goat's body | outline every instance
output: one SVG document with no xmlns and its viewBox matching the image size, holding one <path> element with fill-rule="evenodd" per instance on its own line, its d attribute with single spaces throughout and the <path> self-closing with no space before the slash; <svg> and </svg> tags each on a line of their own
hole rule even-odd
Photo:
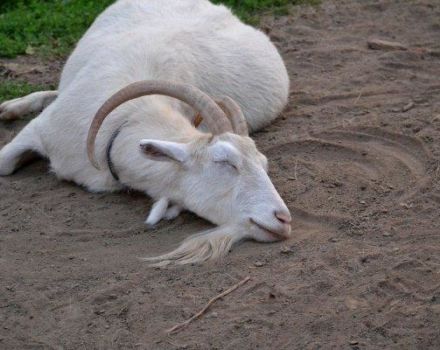
<svg viewBox="0 0 440 350">
<path fill-rule="evenodd" d="M 60 92 L 65 89 L 83 74 L 87 77 L 86 81 L 94 80 L 102 88 L 107 81 L 110 89 L 101 93 L 104 99 L 118 88 L 134 81 L 145 79 L 167 80 L 187 83 L 195 86 L 213 97 L 227 95 L 236 100 L 245 112 L 252 131 L 259 129 L 274 119 L 287 102 L 288 88 L 288 76 L 282 60 L 277 51 L 266 35 L 255 29 L 242 23 L 225 6 L 216 6 L 205 0 L 178 0 L 174 1 L 152 0 L 121 0 L 109 8 L 97 19 L 81 40 L 66 64 L 60 82 Z"/>
<path fill-rule="evenodd" d="M 243 24 L 224 6 L 216 6 L 205 0 L 180 0 L 169 2 L 158 0 L 120 0 L 102 13 L 80 41 L 65 65 L 60 82 L 57 99 L 36 118 L 31 126 L 38 140 L 36 150 L 49 158 L 53 169 L 60 178 L 74 181 L 95 191 L 114 190 L 121 186 L 108 173 L 94 169 L 85 156 L 85 139 L 91 120 L 102 103 L 113 93 L 132 82 L 147 79 L 167 80 L 192 84 L 214 97 L 226 95 L 232 97 L 241 105 L 251 130 L 255 131 L 271 122 L 284 106 L 287 100 L 289 82 L 283 62 L 274 46 L 263 33 Z M 105 148 L 112 132 L 125 120 L 138 125 L 139 138 L 160 138 L 170 135 L 170 129 L 189 128 L 189 124 L 178 116 L 184 115 L 189 120 L 193 115 L 193 111 L 179 101 L 157 96 L 141 98 L 118 109 L 105 124 L 98 137 L 96 146 L 99 162 L 103 162 Z M 165 123 L 160 116 L 163 112 L 176 115 Z"/>
<path fill-rule="evenodd" d="M 289 82 L 283 62 L 274 46 L 264 34 L 242 23 L 224 6 L 216 6 L 205 0 L 180 0 L 169 2 L 158 0 L 120 0 L 103 12 L 80 41 L 64 67 L 58 90 L 58 98 L 35 119 L 32 127 L 38 140 L 36 150 L 49 158 L 53 169 L 60 178 L 74 181 L 95 191 L 114 190 L 120 187 L 107 171 L 96 171 L 85 157 L 85 143 L 87 131 L 94 114 L 105 100 L 116 91 L 134 81 L 153 79 L 188 83 L 197 87 L 214 97 L 226 95 L 232 97 L 241 105 L 251 130 L 255 131 L 271 122 L 279 113 L 287 101 Z M 118 109 L 105 124 L 98 137 L 96 147 L 99 161 L 103 163 L 105 146 L 113 132 L 125 119 L 138 126 L 139 138 L 160 138 L 170 135 L 170 129 L 189 128 L 189 124 L 179 119 L 182 114 L 189 120 L 193 115 L 193 111 L 179 101 L 164 97 L 142 97 Z M 164 111 L 169 114 L 178 114 L 166 122 L 159 116 Z"/>
<path fill-rule="evenodd" d="M 102 126 L 95 143 L 95 150 L 101 170 L 94 168 L 87 157 L 86 140 L 91 121 L 102 104 L 113 94 L 131 83 L 142 80 L 158 80 L 192 85 L 214 98 L 228 96 L 234 99 L 240 105 L 251 131 L 255 131 L 270 123 L 279 113 L 288 101 L 289 81 L 284 64 L 275 47 L 263 33 L 242 23 L 224 6 L 216 6 L 205 0 L 119 0 L 100 15 L 80 41 L 64 67 L 58 90 L 35 93 L 22 98 L 3 103 L 0 107 L 0 119 L 13 119 L 23 114 L 45 108 L 41 114 L 30 122 L 12 141 L 0 150 L 0 175 L 9 175 L 18 167 L 21 156 L 28 151 L 35 151 L 49 159 L 53 170 L 59 178 L 73 181 L 93 191 L 111 191 L 119 189 L 124 185 L 145 192 L 157 201 L 147 221 L 154 224 L 162 217 L 169 218 L 175 217 L 183 207 L 222 227 L 206 235 L 197 235 L 172 253 L 162 256 L 159 260 L 177 259 L 182 263 L 194 262 L 224 255 L 236 241 L 248 236 L 265 242 L 280 238 L 275 231 L 290 235 L 290 213 L 268 178 L 262 157 L 249 138 L 228 133 L 218 136 L 214 146 L 211 134 L 204 134 L 192 126 L 193 109 L 178 100 L 158 95 L 142 97 L 122 105 L 111 114 Z M 210 160 L 210 171 L 200 166 L 186 169 L 178 162 L 164 162 L 147 159 L 139 149 L 139 140 L 174 143 L 178 146 L 191 144 L 196 159 L 200 148 L 206 158 L 216 144 L 221 150 L 241 149 L 248 178 L 241 184 L 238 169 L 228 173 L 228 165 L 218 165 Z M 106 147 L 113 133 L 125 123 L 113 145 L 111 157 L 121 181 L 115 181 L 106 163 Z"/>
</svg>

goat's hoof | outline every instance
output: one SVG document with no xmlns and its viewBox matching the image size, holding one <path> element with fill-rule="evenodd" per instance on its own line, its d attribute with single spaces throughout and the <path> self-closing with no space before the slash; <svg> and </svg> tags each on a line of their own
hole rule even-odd
<svg viewBox="0 0 440 350">
<path fill-rule="evenodd" d="M 10 175 L 14 172 L 15 168 L 13 164 L 10 163 L 12 162 L 6 162 L 6 160 L 2 159 L 1 155 L 0 158 L 0 176 L 6 176 Z"/>
<path fill-rule="evenodd" d="M 11 120 L 15 120 L 17 117 L 16 115 L 9 111 L 7 111 L 1 112 L 1 109 L 0 112 L 0 120 L 7 121 Z"/>
<path fill-rule="evenodd" d="M 157 223 L 150 223 L 146 221 L 145 223 L 147 230 L 154 230 L 156 227 Z"/>
<path fill-rule="evenodd" d="M 1 104 L 0 105 L 0 120 L 14 120 L 18 118 L 22 115 L 23 103 L 19 101 L 22 98 L 18 98 L 12 100 L 6 101 Z"/>
<path fill-rule="evenodd" d="M 0 167 L 0 175 L 1 177 L 11 175 L 13 173 L 14 169 L 10 170 L 12 169 L 1 169 Z"/>
</svg>

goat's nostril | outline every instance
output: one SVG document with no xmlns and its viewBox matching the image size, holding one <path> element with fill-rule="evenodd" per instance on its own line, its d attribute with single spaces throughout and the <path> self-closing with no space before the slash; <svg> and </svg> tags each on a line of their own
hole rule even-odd
<svg viewBox="0 0 440 350">
<path fill-rule="evenodd" d="M 275 211 L 274 214 L 276 218 L 284 224 L 288 224 L 292 221 L 290 213 L 282 211 Z"/>
</svg>

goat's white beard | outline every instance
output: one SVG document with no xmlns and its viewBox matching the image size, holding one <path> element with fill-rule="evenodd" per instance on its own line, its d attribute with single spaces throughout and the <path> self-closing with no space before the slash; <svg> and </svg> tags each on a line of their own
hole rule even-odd
<svg viewBox="0 0 440 350">
<path fill-rule="evenodd" d="M 222 226 L 195 234 L 185 239 L 178 248 L 169 253 L 155 257 L 147 258 L 142 258 L 143 261 L 154 262 L 149 266 L 158 267 L 162 267 L 170 265 L 174 265 L 195 264 L 204 262 L 210 260 L 215 260 L 224 257 L 230 250 L 234 244 L 245 238 L 245 235 L 241 234 L 237 226 Z"/>
</svg>

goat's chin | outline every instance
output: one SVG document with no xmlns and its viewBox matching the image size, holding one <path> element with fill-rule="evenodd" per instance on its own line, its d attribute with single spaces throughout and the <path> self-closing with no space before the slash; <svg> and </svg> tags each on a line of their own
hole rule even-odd
<svg viewBox="0 0 440 350">
<path fill-rule="evenodd" d="M 248 229 L 248 238 L 249 238 L 258 242 L 267 243 L 271 243 L 279 241 L 283 239 L 281 237 L 259 227 L 254 224 L 251 224 Z"/>
<path fill-rule="evenodd" d="M 156 257 L 146 258 L 142 258 L 141 260 L 153 263 L 149 266 L 158 267 L 163 267 L 171 265 L 198 264 L 211 260 L 215 260 L 224 257 L 230 250 L 234 244 L 246 238 L 244 231 L 235 226 L 219 226 L 219 227 L 198 233 L 189 237 L 182 242 L 180 246 L 171 252 Z"/>
<path fill-rule="evenodd" d="M 252 239 L 258 242 L 265 243 L 271 243 L 280 241 L 281 239 L 270 234 L 262 230 L 259 231 L 254 233 L 253 232 Z"/>
</svg>

